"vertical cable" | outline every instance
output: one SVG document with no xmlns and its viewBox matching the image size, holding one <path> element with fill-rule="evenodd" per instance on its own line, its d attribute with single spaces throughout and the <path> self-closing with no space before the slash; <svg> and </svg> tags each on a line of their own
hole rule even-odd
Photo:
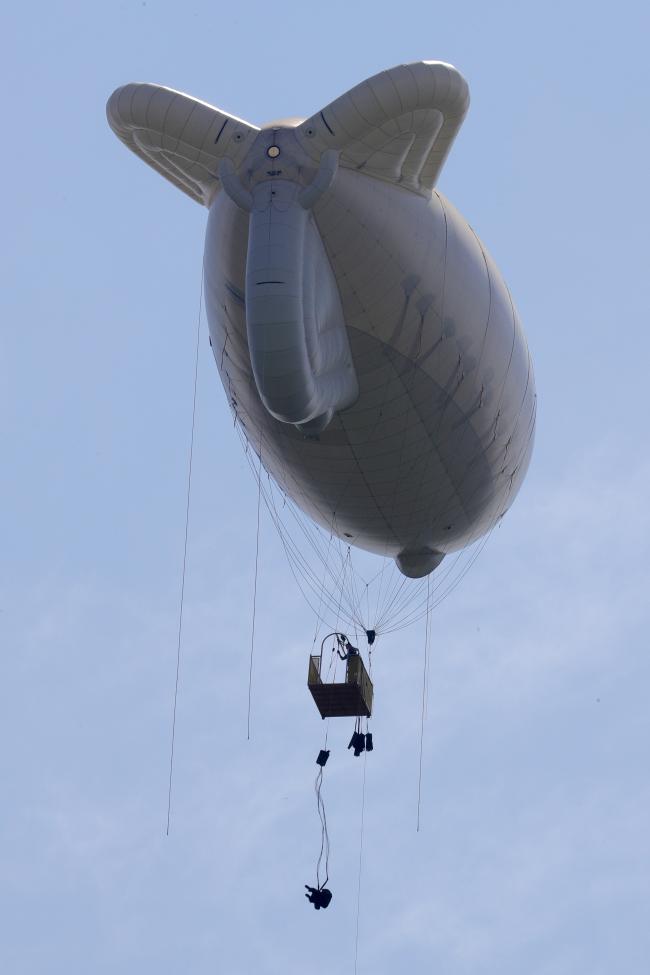
<svg viewBox="0 0 650 975">
<path fill-rule="evenodd" d="M 430 574 L 427 577 L 427 607 L 425 629 L 425 639 L 423 673 L 422 694 L 421 725 L 420 734 L 419 764 L 418 787 L 417 812 L 417 824 L 416 831 L 419 832 L 420 826 L 421 786 L 422 775 L 423 745 L 424 725 L 426 708 L 428 673 L 428 657 L 430 625 Z"/>
<path fill-rule="evenodd" d="M 361 807 L 360 832 L 357 896 L 356 926 L 355 941 L 355 954 L 354 971 L 356 975 L 358 962 L 359 929 L 360 909 L 360 898 L 362 874 L 363 841 L 364 831 L 365 805 L 366 773 L 366 769 L 367 751 L 364 751 L 364 764 Z"/>
<path fill-rule="evenodd" d="M 204 275 L 202 270 L 196 339 L 192 415 L 188 467 L 186 507 L 181 585 L 179 608 L 176 667 L 174 694 L 168 792 L 168 801 L 166 835 L 169 835 L 174 752 L 180 665 L 183 613 L 187 555 L 192 472 L 198 376 L 199 346 L 203 297 Z"/>
<path fill-rule="evenodd" d="M 260 523 L 261 479 L 262 453 L 262 434 L 260 430 L 260 441 L 258 475 L 257 521 L 254 581 L 252 615 L 252 620 L 250 654 L 249 669 L 248 694 L 247 727 L 247 740 L 250 740 L 251 704 L 254 648 L 256 612 L 256 604 L 258 573 L 259 549 Z"/>
</svg>

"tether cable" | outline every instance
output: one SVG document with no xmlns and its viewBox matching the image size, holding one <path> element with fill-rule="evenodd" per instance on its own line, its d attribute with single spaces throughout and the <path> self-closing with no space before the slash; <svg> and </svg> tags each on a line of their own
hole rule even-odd
<svg viewBox="0 0 650 975">
<path fill-rule="evenodd" d="M 359 927 L 360 913 L 360 900 L 362 876 L 363 841 L 364 833 L 365 805 L 366 775 L 366 769 L 367 751 L 364 751 L 364 762 L 361 806 L 360 825 L 359 859 L 358 866 L 357 902 L 356 919 L 355 944 L 355 954 L 354 971 L 356 975 L 358 962 Z"/>
<path fill-rule="evenodd" d="M 424 727 L 426 708 L 427 689 L 428 677 L 428 658 L 430 626 L 430 607 L 429 603 L 430 589 L 429 576 L 427 576 L 427 607 L 425 629 L 425 639 L 423 671 L 422 694 L 421 722 L 420 735 L 419 760 L 418 788 L 417 811 L 417 822 L 416 831 L 419 832 L 420 826 L 421 791 L 423 750 Z"/>
<path fill-rule="evenodd" d="M 192 413 L 187 483 L 185 523 L 178 625 L 176 671 L 175 680 L 169 774 L 166 836 L 169 835 L 170 825 L 171 799 L 175 738 L 181 648 L 186 569 L 189 521 L 192 471 L 198 378 L 199 346 L 201 323 L 201 315 L 203 300 L 204 276 L 202 271 L 201 279 L 200 296 L 196 337 Z"/>
<path fill-rule="evenodd" d="M 256 605 L 258 574 L 259 552 L 260 522 L 261 482 L 262 452 L 262 435 L 260 431 L 259 462 L 258 473 L 257 523 L 256 532 L 256 547 L 252 614 L 251 640 L 250 649 L 248 693 L 247 728 L 247 740 L 250 740 L 251 703 L 254 649 L 256 614 Z"/>
</svg>

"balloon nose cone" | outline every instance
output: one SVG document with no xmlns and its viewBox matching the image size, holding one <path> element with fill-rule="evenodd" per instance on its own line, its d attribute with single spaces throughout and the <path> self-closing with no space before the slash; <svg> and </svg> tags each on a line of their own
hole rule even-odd
<svg viewBox="0 0 650 975">
<path fill-rule="evenodd" d="M 410 578 L 420 578 L 424 577 L 430 573 L 440 564 L 444 557 L 444 553 L 426 547 L 410 550 L 404 550 L 397 555 L 395 561 L 400 571 L 406 576 Z"/>
</svg>

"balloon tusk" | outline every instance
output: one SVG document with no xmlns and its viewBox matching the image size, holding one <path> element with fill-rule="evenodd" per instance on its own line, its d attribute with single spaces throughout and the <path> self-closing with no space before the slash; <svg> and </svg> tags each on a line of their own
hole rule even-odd
<svg viewBox="0 0 650 975">
<path fill-rule="evenodd" d="M 310 209 L 331 186 L 337 173 L 339 158 L 339 151 L 330 148 L 322 154 L 317 173 L 312 183 L 303 189 L 298 196 L 299 203 L 305 209 Z"/>
<path fill-rule="evenodd" d="M 253 205 L 253 199 L 251 193 L 246 190 L 243 186 L 236 171 L 232 160 L 226 157 L 222 159 L 219 165 L 218 173 L 223 189 L 229 197 L 238 207 L 246 212 L 251 212 Z"/>
</svg>

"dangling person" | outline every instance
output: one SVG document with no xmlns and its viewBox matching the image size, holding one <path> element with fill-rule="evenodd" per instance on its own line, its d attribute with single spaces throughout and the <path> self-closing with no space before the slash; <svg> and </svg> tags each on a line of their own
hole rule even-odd
<svg viewBox="0 0 650 975">
<path fill-rule="evenodd" d="M 305 894 L 309 902 L 313 904 L 316 910 L 324 909 L 327 908 L 332 899 L 332 894 L 330 890 L 324 887 L 322 888 L 315 888 L 305 885 L 306 888 L 309 893 Z"/>
</svg>

